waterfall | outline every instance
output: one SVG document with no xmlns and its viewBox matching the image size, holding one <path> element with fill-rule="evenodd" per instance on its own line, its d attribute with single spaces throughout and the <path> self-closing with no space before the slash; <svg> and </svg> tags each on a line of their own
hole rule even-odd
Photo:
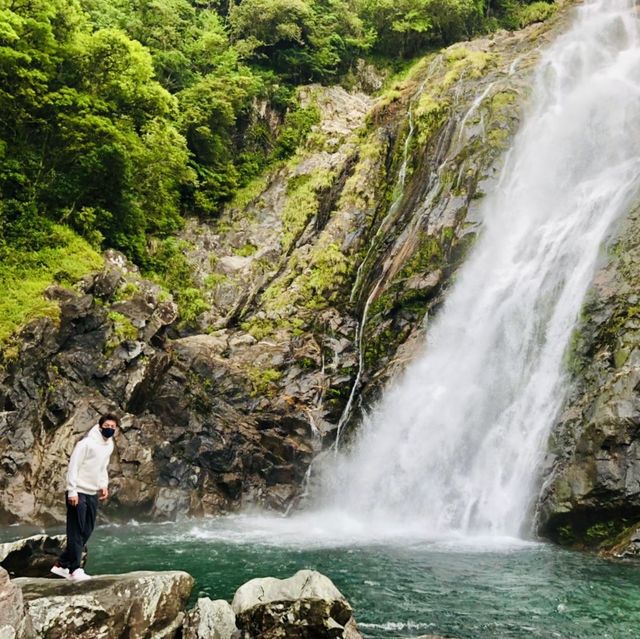
<svg viewBox="0 0 640 639">
<path fill-rule="evenodd" d="M 631 0 L 591 0 L 578 7 L 573 25 L 544 52 L 534 79 L 530 104 L 497 186 L 482 205 L 483 230 L 473 251 L 459 273 L 446 304 L 431 327 L 422 352 L 365 418 L 352 449 L 326 462 L 318 502 L 346 514 L 369 529 L 386 526 L 417 529 L 426 535 L 491 535 L 526 536 L 546 439 L 565 398 L 567 382 L 563 373 L 564 355 L 611 226 L 627 212 L 638 192 L 640 169 L 640 43 L 636 5 Z"/>
</svg>

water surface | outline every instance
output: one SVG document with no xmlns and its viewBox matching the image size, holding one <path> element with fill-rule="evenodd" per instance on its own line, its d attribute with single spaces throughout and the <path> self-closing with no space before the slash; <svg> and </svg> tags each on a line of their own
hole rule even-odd
<svg viewBox="0 0 640 639">
<path fill-rule="evenodd" d="M 184 569 L 197 579 L 193 595 L 231 600 L 236 589 L 251 578 L 261 576 L 288 577 L 301 568 L 316 569 L 330 577 L 352 604 L 363 635 L 379 639 L 436 634 L 464 639 L 637 639 L 640 635 L 640 565 L 605 560 L 543 544 L 504 539 L 417 541 L 408 537 L 383 541 L 333 538 L 329 535 L 307 534 L 300 528 L 265 518 L 235 517 L 201 522 L 183 522 L 179 524 L 101 527 L 92 538 L 88 571 L 95 573 L 120 572 L 142 569 Z"/>
</svg>

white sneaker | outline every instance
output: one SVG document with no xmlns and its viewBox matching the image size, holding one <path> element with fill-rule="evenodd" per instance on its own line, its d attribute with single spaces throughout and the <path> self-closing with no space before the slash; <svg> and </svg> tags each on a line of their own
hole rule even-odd
<svg viewBox="0 0 640 639">
<path fill-rule="evenodd" d="M 91 579 L 92 577 L 86 574 L 82 568 L 78 568 L 70 574 L 69 579 L 75 581 L 82 581 Z"/>
<path fill-rule="evenodd" d="M 64 568 L 56 564 L 56 565 L 52 566 L 50 570 L 50 572 L 58 576 L 67 579 L 71 578 L 70 577 L 70 572 L 68 568 Z"/>
</svg>

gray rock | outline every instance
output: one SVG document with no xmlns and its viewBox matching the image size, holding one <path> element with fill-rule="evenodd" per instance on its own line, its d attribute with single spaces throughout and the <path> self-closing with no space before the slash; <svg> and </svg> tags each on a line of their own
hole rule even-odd
<svg viewBox="0 0 640 639">
<path fill-rule="evenodd" d="M 234 597 L 232 607 L 236 615 L 236 623 L 245 639 L 258 636 L 264 639 L 298 638 L 303 639 L 357 639 L 361 637 L 357 629 L 350 605 L 329 578 L 315 571 L 302 570 L 287 579 L 264 578 L 251 580 L 239 588 Z"/>
<path fill-rule="evenodd" d="M 538 525 L 541 534 L 563 544 L 591 548 L 621 556 L 636 556 L 640 548 L 636 530 L 640 517 L 640 334 L 635 325 L 638 309 L 632 301 L 640 278 L 640 206 L 636 206 L 625 220 L 617 226 L 614 246 L 594 278 L 567 356 L 572 383 L 564 408 L 550 437 L 546 475 L 538 507 Z"/>
<path fill-rule="evenodd" d="M 183 627 L 183 639 L 232 639 L 239 636 L 239 631 L 236 625 L 235 614 L 230 604 L 224 600 L 212 600 L 208 598 L 199 598 L 195 607 L 187 613 Z"/>
<path fill-rule="evenodd" d="M 185 572 L 172 571 L 168 572 L 136 572 L 120 575 L 104 575 L 82 582 L 58 580 L 23 578 L 15 579 L 12 583 L 21 588 L 26 612 L 30 616 L 36 636 L 43 639 L 156 639 L 172 637 L 181 625 L 184 617 L 183 609 L 189 597 L 193 584 L 193 578 Z"/>
<path fill-rule="evenodd" d="M 31 634 L 27 619 L 24 614 L 24 609 L 22 593 L 19 587 L 9 580 L 9 576 L 5 569 L 0 568 L 0 639 L 21 639 Z"/>
<path fill-rule="evenodd" d="M 0 566 L 6 570 L 13 577 L 49 577 L 51 567 L 64 549 L 66 540 L 64 535 L 49 536 L 43 534 L 0 544 Z"/>
</svg>

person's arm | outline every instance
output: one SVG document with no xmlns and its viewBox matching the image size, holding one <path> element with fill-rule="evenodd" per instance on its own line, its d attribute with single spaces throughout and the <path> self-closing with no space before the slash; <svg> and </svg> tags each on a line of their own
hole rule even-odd
<svg viewBox="0 0 640 639">
<path fill-rule="evenodd" d="M 77 486 L 77 482 L 80 466 L 86 455 L 86 448 L 87 444 L 85 439 L 81 439 L 76 445 L 71 455 L 67 472 L 67 498 L 72 505 L 76 505 L 78 497 Z"/>
<path fill-rule="evenodd" d="M 110 459 L 109 455 L 104 462 L 100 471 L 100 480 L 99 499 L 102 501 L 108 498 L 108 467 Z"/>
</svg>

